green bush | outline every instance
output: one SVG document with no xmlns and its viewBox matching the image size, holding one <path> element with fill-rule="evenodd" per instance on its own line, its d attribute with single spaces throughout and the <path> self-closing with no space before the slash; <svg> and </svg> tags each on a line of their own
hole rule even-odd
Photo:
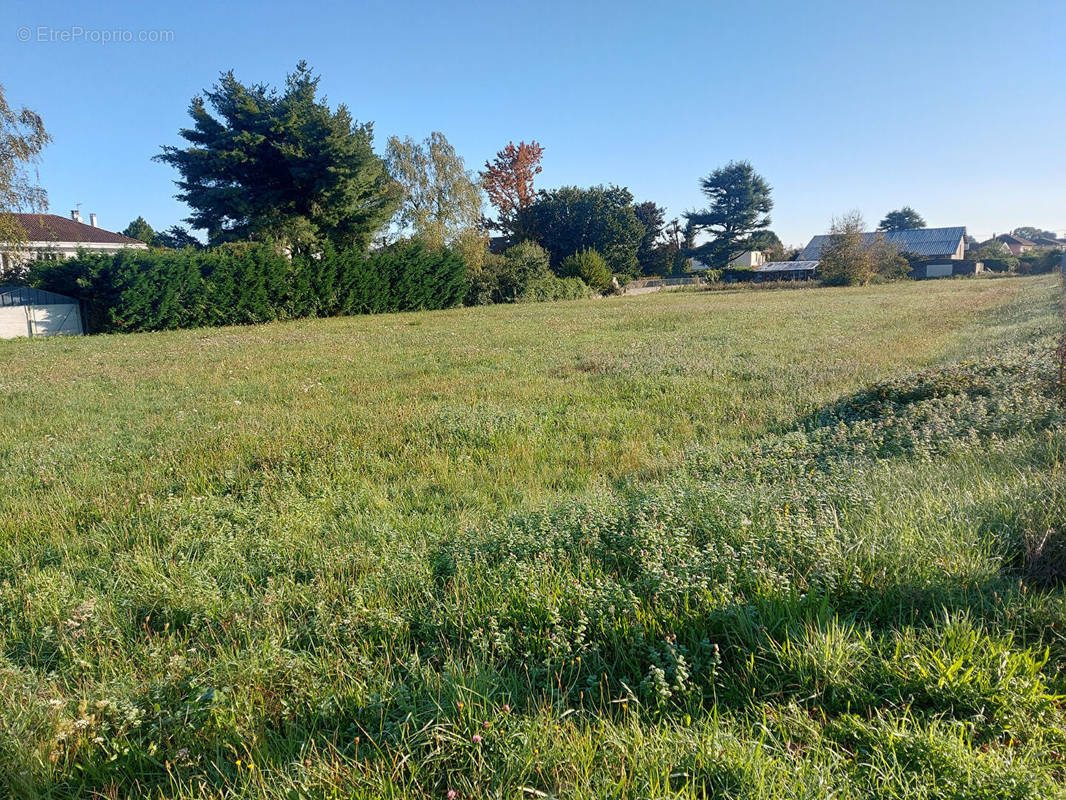
<svg viewBox="0 0 1066 800">
<path fill-rule="evenodd" d="M 287 318 L 445 308 L 459 304 L 467 292 L 466 268 L 460 256 L 449 249 L 431 250 L 415 240 L 402 242 L 367 257 L 358 250 L 337 251 L 331 248 L 287 258 L 270 245 L 258 243 L 233 243 L 202 250 L 126 250 L 113 255 L 83 254 L 66 262 L 37 262 L 30 266 L 29 281 L 33 286 L 79 298 L 85 305 L 89 330 L 96 332 L 132 332 L 233 324 L 249 324 Z"/>
<path fill-rule="evenodd" d="M 1011 270 L 1013 266 L 1016 266 L 1016 259 L 992 258 L 985 258 L 982 262 L 986 270 L 996 272 L 1007 272 Z"/>
<path fill-rule="evenodd" d="M 578 277 L 594 290 L 600 292 L 605 292 L 610 288 L 612 276 L 606 262 L 600 254 L 594 250 L 587 248 L 576 252 L 566 258 L 560 266 L 560 277 Z"/>
<path fill-rule="evenodd" d="M 1004 272 L 1017 269 L 1019 265 L 1019 260 L 1017 256 L 1013 255 L 1007 246 L 1001 242 L 993 240 L 973 251 L 968 257 L 984 263 L 986 269 L 997 272 Z"/>
<path fill-rule="evenodd" d="M 592 293 L 586 283 L 579 278 L 559 278 L 549 270 L 549 254 L 541 247 L 532 241 L 523 241 L 509 248 L 502 254 L 490 254 L 472 274 L 466 300 L 467 305 L 480 305 L 498 303 L 547 301 L 590 297 Z"/>
<path fill-rule="evenodd" d="M 594 293 L 584 281 L 577 277 L 560 278 L 550 272 L 531 281 L 519 299 L 523 302 L 531 302 L 582 299 L 591 297 Z"/>
<path fill-rule="evenodd" d="M 1058 268 L 1062 265 L 1064 255 L 1062 250 L 1037 250 L 1024 253 L 1018 259 L 1017 271 L 1021 274 L 1042 274 L 1051 272 Z"/>
</svg>

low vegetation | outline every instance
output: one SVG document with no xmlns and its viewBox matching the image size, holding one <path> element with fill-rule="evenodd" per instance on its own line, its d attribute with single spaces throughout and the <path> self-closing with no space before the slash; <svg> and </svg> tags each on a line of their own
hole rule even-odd
<svg viewBox="0 0 1066 800">
<path fill-rule="evenodd" d="M 1052 276 L 785 292 L 719 292 L 293 322 L 251 328 L 0 343 L 7 421 L 0 445 L 6 484 L 0 496 L 0 780 L 12 796 L 303 797 L 1047 797 L 1062 794 L 1066 745 L 1066 605 L 1062 592 L 1066 496 L 1066 422 L 1054 349 L 1062 330 L 1060 281 Z"/>
</svg>

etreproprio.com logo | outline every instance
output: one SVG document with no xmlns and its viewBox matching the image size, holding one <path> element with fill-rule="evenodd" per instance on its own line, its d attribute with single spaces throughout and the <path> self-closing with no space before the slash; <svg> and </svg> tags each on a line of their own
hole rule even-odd
<svg viewBox="0 0 1066 800">
<path fill-rule="evenodd" d="M 147 43 L 165 43 L 174 41 L 174 30 L 133 30 L 118 28 L 105 29 L 101 28 L 91 28 L 75 25 L 63 28 L 48 26 L 21 26 L 15 31 L 18 41 L 26 43 L 78 43 L 85 42 L 95 44 Z"/>
</svg>

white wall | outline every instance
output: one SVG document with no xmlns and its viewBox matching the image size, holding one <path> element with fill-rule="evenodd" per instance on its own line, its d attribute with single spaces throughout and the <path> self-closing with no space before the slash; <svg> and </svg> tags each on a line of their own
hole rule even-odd
<svg viewBox="0 0 1066 800">
<path fill-rule="evenodd" d="M 760 266 L 766 262 L 765 254 L 761 251 L 747 251 L 729 261 L 729 266 L 734 267 L 751 267 Z"/>
<path fill-rule="evenodd" d="M 0 338 L 12 338 L 32 336 L 73 335 L 82 334 L 83 330 L 78 304 L 55 304 L 48 305 L 6 306 L 0 308 Z"/>
<path fill-rule="evenodd" d="M 76 257 L 78 252 L 114 254 L 127 249 L 143 250 L 147 249 L 147 245 L 143 243 L 128 244 L 59 242 L 26 242 L 17 250 L 1 249 L 5 268 L 29 262 L 39 258 L 43 259 L 66 260 Z"/>
</svg>

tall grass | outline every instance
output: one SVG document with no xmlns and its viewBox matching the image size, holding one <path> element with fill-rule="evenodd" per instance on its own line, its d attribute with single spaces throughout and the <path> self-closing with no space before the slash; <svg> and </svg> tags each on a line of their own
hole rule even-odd
<svg viewBox="0 0 1066 800">
<path fill-rule="evenodd" d="M 1048 277 L 809 291 L 690 294 L 275 325 L 251 329 L 3 344 L 3 389 L 9 424 L 0 443 L 6 486 L 0 494 L 0 776 L 12 796 L 307 797 L 1043 797 L 1061 794 L 1066 607 L 1052 553 L 1066 526 L 1066 414 L 1055 393 L 1058 284 Z"/>
</svg>

